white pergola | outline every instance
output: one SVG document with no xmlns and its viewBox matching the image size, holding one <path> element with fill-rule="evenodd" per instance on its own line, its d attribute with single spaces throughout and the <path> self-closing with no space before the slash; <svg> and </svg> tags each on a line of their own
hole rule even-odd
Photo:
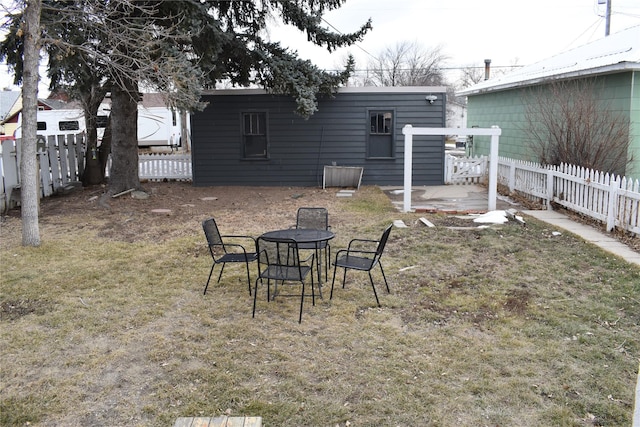
<svg viewBox="0 0 640 427">
<path fill-rule="evenodd" d="M 497 186 L 497 171 L 498 159 L 499 137 L 501 134 L 501 130 L 497 125 L 490 128 L 415 128 L 408 124 L 403 127 L 402 132 L 405 135 L 404 140 L 404 186 L 403 211 L 407 212 L 411 210 L 412 172 L 412 163 L 413 135 L 436 135 L 440 136 L 453 135 L 472 135 L 491 136 L 489 167 L 488 209 L 489 210 L 496 210 Z"/>
</svg>

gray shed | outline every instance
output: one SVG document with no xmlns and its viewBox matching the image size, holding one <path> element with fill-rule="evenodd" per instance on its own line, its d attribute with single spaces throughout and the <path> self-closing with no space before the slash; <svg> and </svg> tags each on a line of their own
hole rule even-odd
<svg viewBox="0 0 640 427">
<path fill-rule="evenodd" d="M 193 114 L 191 118 L 193 181 L 195 186 L 233 185 L 276 186 L 322 186 L 326 166 L 351 167 L 362 168 L 362 185 L 403 185 L 404 153 L 402 127 L 409 123 L 415 127 L 445 127 L 446 91 L 444 87 L 361 87 L 356 88 L 343 88 L 333 97 L 323 97 L 319 99 L 317 112 L 307 120 L 294 113 L 295 103 L 291 97 L 274 95 L 255 89 L 218 90 L 205 93 L 202 100 L 209 104 L 203 111 Z M 444 136 L 424 136 L 415 139 L 413 157 L 413 184 L 418 185 L 443 185 L 444 165 Z M 332 181 L 328 186 L 343 185 Z"/>
</svg>

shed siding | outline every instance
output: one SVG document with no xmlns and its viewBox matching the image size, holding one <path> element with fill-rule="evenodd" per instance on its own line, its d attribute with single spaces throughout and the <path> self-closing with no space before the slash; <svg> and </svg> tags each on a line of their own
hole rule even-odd
<svg viewBox="0 0 640 427">
<path fill-rule="evenodd" d="M 438 100 L 433 104 L 426 103 L 425 97 L 430 92 L 402 93 L 338 93 L 334 98 L 320 99 L 317 113 L 307 120 L 295 114 L 295 104 L 290 97 L 262 94 L 238 94 L 208 95 L 203 97 L 208 106 L 201 112 L 192 115 L 193 183 L 198 186 L 222 185 L 297 186 L 321 186 L 324 165 L 359 166 L 364 168 L 362 184 L 367 185 L 402 185 L 404 173 L 404 138 L 401 128 L 408 123 L 416 127 L 445 127 L 445 93 L 438 93 Z M 443 183 L 444 137 L 415 137 L 413 159 L 413 182 L 417 185 L 439 185 Z M 393 110 L 394 114 L 393 150 L 395 158 L 387 159 L 367 159 L 368 111 L 373 109 Z M 251 111 L 263 111 L 267 113 L 269 159 L 264 160 L 247 160 L 242 158 L 241 113 Z"/>
</svg>

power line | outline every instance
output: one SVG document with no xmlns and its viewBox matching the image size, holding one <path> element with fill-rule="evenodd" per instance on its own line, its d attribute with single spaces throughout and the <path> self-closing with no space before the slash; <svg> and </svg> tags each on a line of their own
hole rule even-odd
<svg viewBox="0 0 640 427">
<path fill-rule="evenodd" d="M 365 49 L 358 43 L 354 43 L 355 46 L 369 56 L 375 60 L 379 59 L 374 55 L 369 52 Z M 331 28 L 341 35 L 345 34 L 337 28 L 326 20 L 324 17 L 321 17 L 321 20 L 325 23 Z"/>
</svg>

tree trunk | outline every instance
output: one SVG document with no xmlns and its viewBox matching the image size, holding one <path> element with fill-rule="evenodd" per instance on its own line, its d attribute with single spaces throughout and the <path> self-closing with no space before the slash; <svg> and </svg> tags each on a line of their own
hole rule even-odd
<svg viewBox="0 0 640 427">
<path fill-rule="evenodd" d="M 111 152 L 112 162 L 109 181 L 109 193 L 113 195 L 131 189 L 140 189 L 138 158 L 137 127 L 137 119 L 138 115 L 137 104 L 139 97 L 136 82 L 129 81 L 126 89 L 114 85 L 112 92 L 111 133 Z"/>
<path fill-rule="evenodd" d="M 83 185 L 86 186 L 101 184 L 104 180 L 104 169 L 101 164 L 101 160 L 99 156 L 99 152 L 97 132 L 97 112 L 104 96 L 102 92 L 93 88 L 82 101 L 84 109 L 84 114 L 86 126 L 87 138 L 87 148 L 85 158 L 85 167 L 82 179 Z"/>
<path fill-rule="evenodd" d="M 40 26 L 41 0 L 28 0 L 26 4 L 24 15 L 25 23 L 24 46 L 24 63 L 22 97 L 23 101 L 22 131 L 20 169 L 21 189 L 22 246 L 40 246 L 40 238 L 38 218 L 39 203 L 38 184 L 39 178 L 36 153 L 37 147 L 37 101 L 39 76 Z"/>
<path fill-rule="evenodd" d="M 181 131 L 181 139 L 180 144 L 182 149 L 187 152 L 191 152 L 191 137 L 187 123 L 188 118 L 186 110 L 180 110 L 179 115 L 180 115 Z"/>
</svg>

